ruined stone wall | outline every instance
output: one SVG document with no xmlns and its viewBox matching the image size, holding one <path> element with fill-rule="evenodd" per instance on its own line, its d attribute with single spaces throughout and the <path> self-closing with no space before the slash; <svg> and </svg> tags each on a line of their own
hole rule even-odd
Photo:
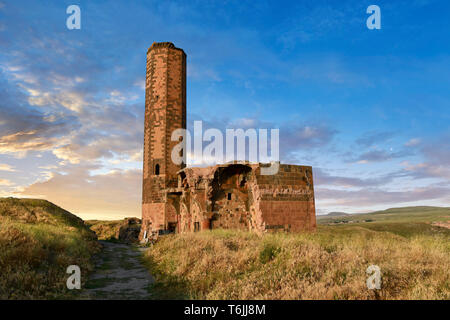
<svg viewBox="0 0 450 320">
<path fill-rule="evenodd" d="M 180 203 L 180 211 L 179 228 L 179 232 L 184 233 L 182 232 L 187 232 L 191 231 L 191 229 L 192 221 L 189 207 L 186 202 L 184 198 Z"/>
<path fill-rule="evenodd" d="M 237 164 L 228 164 L 205 168 L 189 168 L 184 170 L 182 184 L 186 193 L 190 196 L 184 200 L 185 212 L 180 216 L 181 224 L 185 227 L 179 228 L 181 232 L 195 231 L 195 223 L 200 224 L 200 230 L 217 228 L 251 230 L 261 232 L 281 230 L 288 231 L 314 230 L 316 226 L 312 172 L 312 168 L 307 166 L 287 165 L 280 165 L 279 172 L 275 175 L 260 175 L 260 164 L 241 165 Z"/>
<path fill-rule="evenodd" d="M 163 203 L 142 203 L 142 222 L 141 233 L 140 238 L 142 238 L 144 231 L 150 232 L 154 230 L 164 229 L 165 222 L 165 218 L 166 204 L 162 202 Z"/>
<path fill-rule="evenodd" d="M 211 228 L 239 229 L 244 230 L 249 230 L 250 217 L 249 206 L 249 194 L 248 182 L 251 171 L 250 167 L 242 165 L 235 165 L 223 168 L 219 168 L 216 177 L 217 181 L 214 192 L 211 197 L 212 205 Z"/>
<path fill-rule="evenodd" d="M 311 230 L 316 229 L 315 209 L 312 168 L 308 166 L 288 165 L 281 164 L 277 175 L 256 175 L 257 185 L 254 192 L 258 199 L 258 207 L 265 230 L 269 231 L 276 230 L 294 231 Z"/>
</svg>

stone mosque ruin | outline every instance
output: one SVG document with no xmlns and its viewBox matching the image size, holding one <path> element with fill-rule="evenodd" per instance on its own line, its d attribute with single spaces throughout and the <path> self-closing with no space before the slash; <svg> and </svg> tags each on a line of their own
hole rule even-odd
<svg viewBox="0 0 450 320">
<path fill-rule="evenodd" d="M 248 230 L 263 232 L 280 230 L 294 232 L 316 230 L 315 206 L 312 167 L 299 165 L 279 164 L 278 173 L 271 175 L 261 174 L 261 169 L 270 164 L 243 162 L 234 162 L 206 167 L 186 167 L 185 162 L 178 165 L 171 160 L 171 151 L 179 142 L 171 140 L 171 135 L 174 130 L 181 128 L 186 129 L 186 55 L 182 49 L 176 47 L 170 42 L 152 43 L 147 53 L 146 79 L 144 149 L 141 239 L 145 240 L 153 234 L 190 232 L 220 228 Z"/>
</svg>

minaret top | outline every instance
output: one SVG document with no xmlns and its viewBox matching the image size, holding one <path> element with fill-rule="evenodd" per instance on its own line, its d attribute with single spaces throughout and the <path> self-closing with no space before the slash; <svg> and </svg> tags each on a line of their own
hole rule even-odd
<svg viewBox="0 0 450 320">
<path fill-rule="evenodd" d="M 185 52 L 181 49 L 176 47 L 175 46 L 172 42 L 153 42 L 153 43 L 149 48 L 147 52 L 147 54 L 150 50 L 158 48 L 166 48 L 178 50 L 182 51 L 183 53 Z"/>
</svg>

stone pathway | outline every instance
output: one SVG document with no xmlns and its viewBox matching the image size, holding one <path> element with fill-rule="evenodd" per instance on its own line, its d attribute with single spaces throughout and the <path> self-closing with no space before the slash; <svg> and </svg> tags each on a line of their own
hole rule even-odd
<svg viewBox="0 0 450 320">
<path fill-rule="evenodd" d="M 154 279 L 143 265 L 140 259 L 146 248 L 140 248 L 130 245 L 115 243 L 104 241 L 99 241 L 103 246 L 102 250 L 95 258 L 96 269 L 88 280 L 82 293 L 83 298 L 90 299 L 147 299 L 151 297 L 149 290 L 151 285 L 154 281 Z"/>
</svg>

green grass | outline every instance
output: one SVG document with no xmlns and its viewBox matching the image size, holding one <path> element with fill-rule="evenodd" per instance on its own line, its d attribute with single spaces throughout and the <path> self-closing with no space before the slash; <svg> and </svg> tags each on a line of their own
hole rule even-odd
<svg viewBox="0 0 450 320">
<path fill-rule="evenodd" d="M 381 222 L 422 222 L 426 223 L 448 221 L 450 217 L 450 208 L 436 207 L 423 207 L 413 207 L 393 208 L 385 210 L 362 214 L 355 214 L 344 216 L 340 216 L 336 217 L 323 215 L 321 216 L 317 216 L 317 220 L 318 224 L 324 224 L 344 222 L 354 222 L 352 223 L 364 222 L 364 220 L 369 220 Z"/>
<path fill-rule="evenodd" d="M 98 249 L 95 234 L 87 228 L 81 219 L 45 200 L 27 199 L 3 198 L 0 203 L 0 299 L 51 299 L 76 298 L 76 291 L 66 289 L 66 282 L 68 275 L 66 271 L 67 267 L 72 264 L 80 266 L 82 274 L 82 283 L 86 279 L 88 272 L 93 268 L 91 257 Z"/>
</svg>

